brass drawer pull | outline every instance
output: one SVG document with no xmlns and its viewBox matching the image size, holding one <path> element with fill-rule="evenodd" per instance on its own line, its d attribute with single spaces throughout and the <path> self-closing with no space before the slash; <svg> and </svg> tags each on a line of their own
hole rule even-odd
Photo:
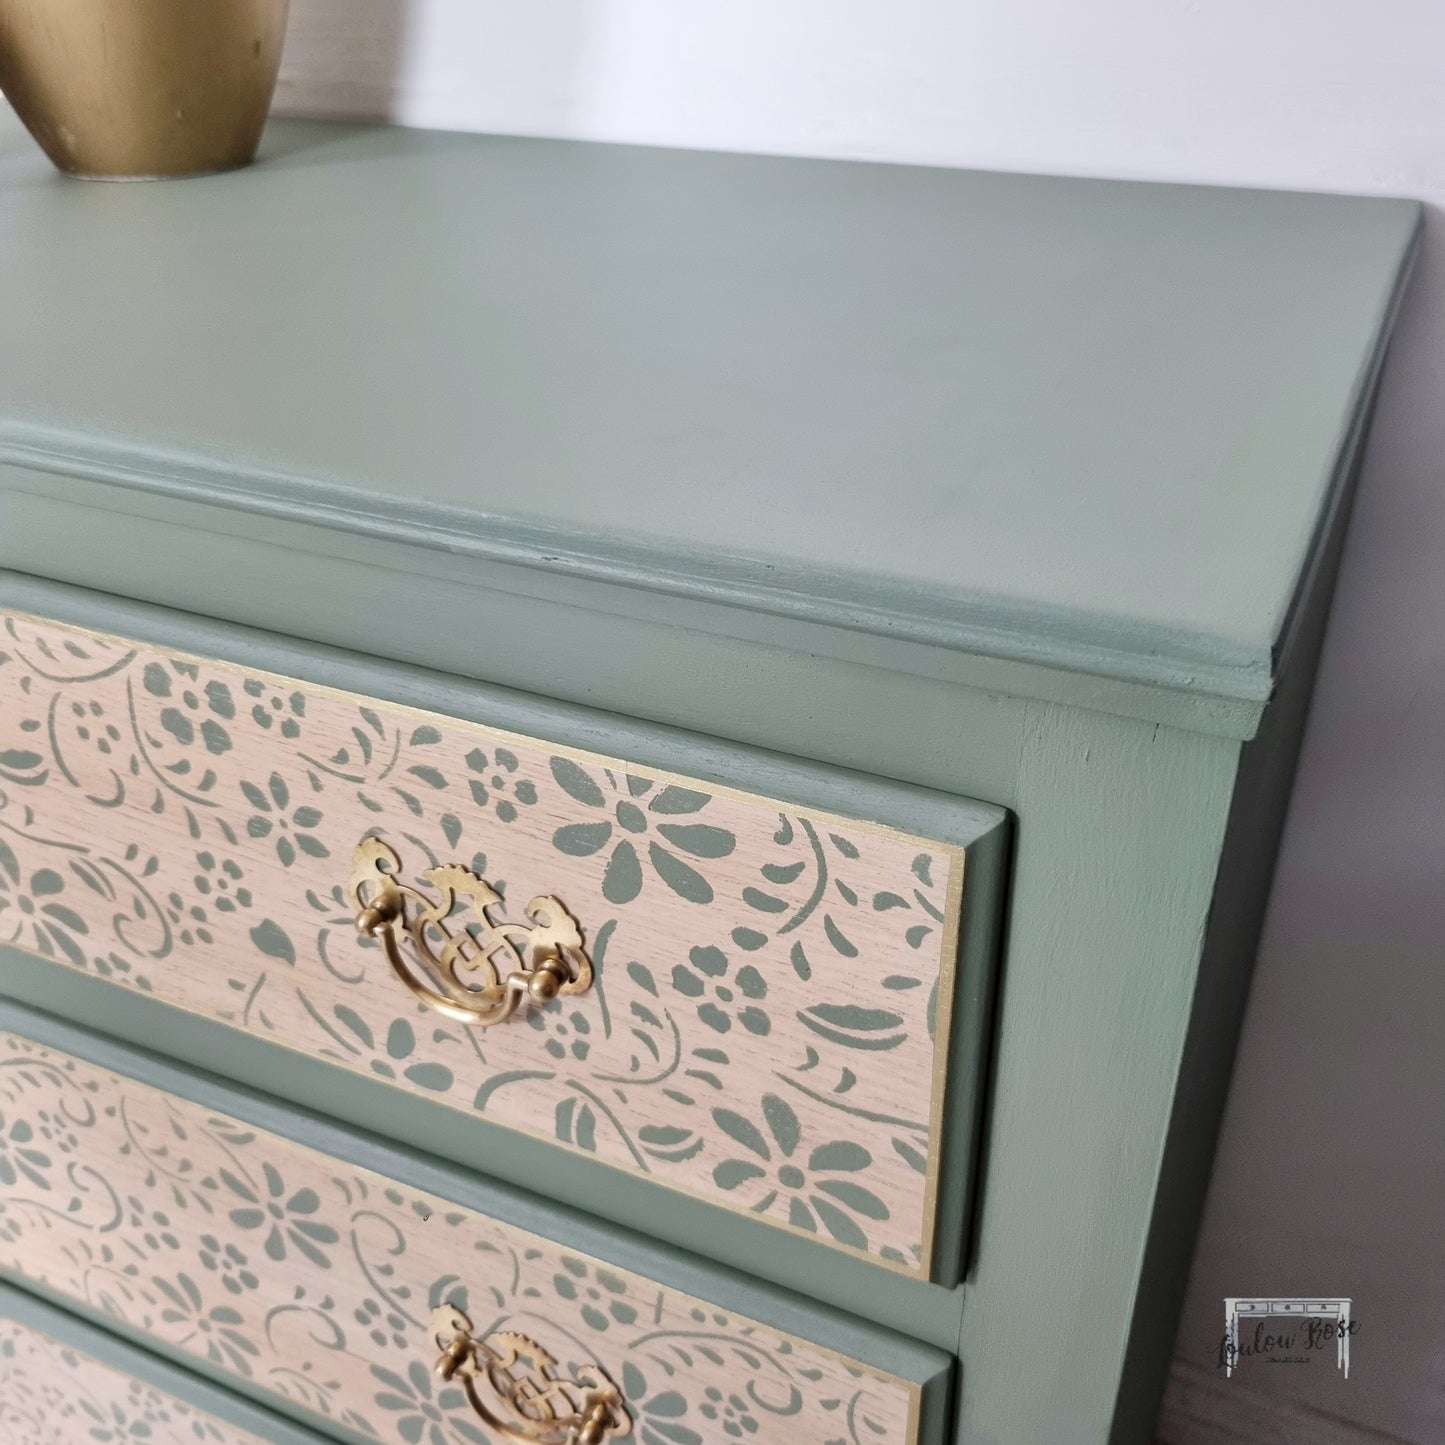
<svg viewBox="0 0 1445 1445">
<path fill-rule="evenodd" d="M 575 1379 L 559 1375 L 557 1360 L 526 1335 L 497 1331 L 479 1341 L 466 1314 L 446 1305 L 432 1312 L 432 1331 L 441 1353 L 434 1370 L 443 1381 L 461 1380 L 473 1410 L 493 1429 L 511 1439 L 535 1445 L 595 1445 L 631 1434 L 633 1421 L 620 1391 L 598 1364 L 578 1365 Z"/>
<path fill-rule="evenodd" d="M 367 837 L 355 848 L 348 892 L 357 909 L 357 932 L 380 940 L 393 971 L 421 1002 L 459 1022 L 487 1027 L 510 1018 L 523 1002 L 545 1003 L 557 997 L 587 992 L 594 976 L 578 923 L 554 895 L 540 895 L 530 900 L 525 911 L 532 924 L 495 922 L 488 913 L 504 901 L 486 880 L 458 864 L 433 867 L 422 874 L 438 891 L 437 899 L 397 882 L 403 868 L 396 852 L 377 837 Z M 410 943 L 410 959 L 403 953 L 402 937 Z M 460 903 L 460 921 L 451 918 Z"/>
</svg>

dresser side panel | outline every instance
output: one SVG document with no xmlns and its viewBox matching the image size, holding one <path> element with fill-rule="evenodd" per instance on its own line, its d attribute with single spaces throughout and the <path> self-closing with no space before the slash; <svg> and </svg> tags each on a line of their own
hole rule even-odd
<svg viewBox="0 0 1445 1445">
<path fill-rule="evenodd" d="M 1153 1211 L 1156 1183 L 1237 763 L 1237 743 L 1040 705 L 1030 720 L 1020 775 L 1018 839 L 984 1163 L 977 1258 L 966 1284 L 960 1346 L 959 1445 L 1104 1445 L 1109 1439 L 1140 1283 L 1140 1263 Z"/>
</svg>

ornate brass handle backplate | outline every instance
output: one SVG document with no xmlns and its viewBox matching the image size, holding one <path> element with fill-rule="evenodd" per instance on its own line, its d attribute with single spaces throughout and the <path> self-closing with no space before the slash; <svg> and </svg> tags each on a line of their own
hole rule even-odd
<svg viewBox="0 0 1445 1445">
<path fill-rule="evenodd" d="M 620 1391 L 598 1364 L 579 1365 L 571 1379 L 558 1373 L 558 1360 L 526 1335 L 498 1331 L 478 1340 L 468 1316 L 449 1305 L 433 1311 L 431 1325 L 436 1344 L 442 1352 L 434 1368 L 443 1381 L 460 1380 L 474 1411 L 493 1429 L 511 1439 L 535 1445 L 596 1445 L 631 1434 L 633 1420 Z"/>
<path fill-rule="evenodd" d="M 531 924 L 492 921 L 488 911 L 502 906 L 503 899 L 487 881 L 456 863 L 432 868 L 422 875 L 437 891 L 436 899 L 398 882 L 403 867 L 397 853 L 379 838 L 367 837 L 356 848 L 347 892 L 357 909 L 357 931 L 380 941 L 394 973 L 420 1001 L 459 1022 L 487 1027 L 510 1018 L 523 1002 L 545 1003 L 561 995 L 581 994 L 591 987 L 593 972 L 578 923 L 554 895 L 532 897 L 525 910 Z"/>
</svg>

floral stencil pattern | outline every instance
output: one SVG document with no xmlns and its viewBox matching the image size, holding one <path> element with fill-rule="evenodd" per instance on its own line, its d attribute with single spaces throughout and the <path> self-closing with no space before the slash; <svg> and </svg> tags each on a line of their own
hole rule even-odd
<svg viewBox="0 0 1445 1445">
<path fill-rule="evenodd" d="M 12 1319 L 0 1318 L 0 1437 L 9 1445 L 264 1445 L 260 1438 L 222 1421 Z"/>
<path fill-rule="evenodd" d="M 547 1139 L 915 1274 L 927 1275 L 932 1229 L 929 1176 L 937 1151 L 936 1056 L 946 1049 L 964 850 L 688 783 L 531 740 L 12 615 L 0 626 L 0 940 Z M 423 1011 L 392 978 L 373 940 L 358 941 L 343 888 L 354 847 L 369 832 L 383 836 L 413 872 L 458 861 L 491 881 L 513 921 L 533 894 L 556 893 L 580 922 L 598 974 L 594 990 L 484 1031 Z M 262 1232 L 294 1253 L 324 1248 L 294 1215 Z M 852 1167 L 831 1172 L 808 1163 L 829 1142 L 849 1142 Z M 801 1141 L 790 1151 L 767 1124 L 791 1116 Z M 769 1154 L 741 1145 L 728 1119 L 746 1120 Z M 253 1213 L 286 1204 L 258 1194 Z"/>
<path fill-rule="evenodd" d="M 461 1392 L 434 1378 L 430 1312 L 444 1303 L 466 1312 L 486 1334 L 507 1328 L 535 1337 L 570 1369 L 596 1360 L 625 1391 L 642 1445 L 700 1445 L 731 1438 L 787 1439 L 795 1445 L 915 1445 L 919 1381 L 877 1371 L 596 1260 L 580 1257 L 511 1223 L 485 1217 L 20 1037 L 0 1034 L 0 1106 L 43 1144 L 29 1170 L 0 1192 L 0 1266 L 386 1445 L 488 1445 Z M 792 1194 L 815 1209 L 831 1178 L 847 1177 L 846 1160 L 820 1163 L 801 1139 L 785 1154 L 776 1131 L 791 1127 L 773 1118 L 766 1146 L 775 1158 L 801 1158 L 809 1180 Z M 107 1414 L 93 1428 L 120 1431 Z"/>
</svg>

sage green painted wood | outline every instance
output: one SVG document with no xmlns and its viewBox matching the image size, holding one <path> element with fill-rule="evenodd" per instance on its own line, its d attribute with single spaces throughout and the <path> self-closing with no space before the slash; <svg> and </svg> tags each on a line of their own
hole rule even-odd
<svg viewBox="0 0 1445 1445">
<path fill-rule="evenodd" d="M 1041 706 L 1029 717 L 1020 769 L 1019 828 L 1011 925 L 1002 981 L 994 1084 L 976 1263 L 966 1285 L 960 1347 L 963 1371 L 958 1440 L 973 1445 L 1104 1445 L 1129 1359 L 1126 1346 L 1163 1143 L 1238 758 L 1238 743 L 1122 720 L 1107 725 L 1071 709 Z"/>
<path fill-rule="evenodd" d="M 749 1277 L 599 1221 L 581 1212 L 348 1128 L 301 1107 L 252 1090 L 225 1084 L 197 1070 L 188 1070 L 21 1005 L 0 1001 L 0 1031 L 12 1032 L 244 1122 L 470 1210 L 508 1220 L 525 1220 L 527 1229 L 566 1248 L 605 1261 L 730 1312 L 810 1341 L 921 1386 L 919 1445 L 945 1445 L 953 1358 L 939 1349 Z M 227 1375 L 238 1390 L 251 1391 L 249 1381 Z M 258 1392 L 265 1401 L 286 1409 L 289 1403 Z M 320 1421 L 298 1410 L 296 1418 Z"/>
<path fill-rule="evenodd" d="M 259 627 L 565 698 L 672 721 L 679 702 L 670 677 L 682 670 L 699 690 L 712 681 L 709 711 L 725 717 L 739 695 L 730 677 L 755 670 L 760 655 L 775 657 L 783 670 L 823 668 L 834 662 L 1019 697 L 1058 701 L 1238 737 L 1253 734 L 1263 703 L 1220 696 L 1208 668 L 1189 669 L 1194 691 L 1076 672 L 656 593 L 354 537 L 317 525 L 249 514 L 0 463 L 0 565 L 23 572 L 42 567 L 47 577 Z"/>
<path fill-rule="evenodd" d="M 39 335 L 35 386 L 0 361 L 0 565 L 956 793 L 1014 808 L 1020 823 L 975 1251 L 965 1288 L 910 1300 L 758 1255 L 751 1267 L 959 1351 L 958 1445 L 1145 1445 L 1197 1198 L 1206 1168 L 1295 739 L 1283 718 L 1240 765 L 1272 687 L 1297 711 L 1348 500 L 1350 455 L 1416 225 L 1409 205 L 650 153 L 624 149 L 282 128 L 268 181 L 328 210 L 252 293 L 233 353 L 189 369 L 204 308 L 162 308 L 175 361 L 146 352 L 99 425 L 88 355 L 69 380 L 77 321 Z M 459 275 L 447 228 L 486 205 L 448 185 L 419 196 L 422 177 L 501 175 L 541 204 L 575 183 L 596 207 L 598 259 L 636 244 L 618 312 L 548 309 L 587 293 L 571 272 L 555 295 L 517 288 L 537 350 L 498 362 L 504 326 L 471 325 L 493 276 Z M 278 224 L 254 191 L 197 192 L 162 221 L 115 202 L 122 252 L 99 256 L 89 212 L 17 162 L 0 160 L 22 202 L 0 225 L 52 300 L 84 258 L 96 317 L 114 319 L 120 280 L 141 280 L 136 239 L 225 215 L 257 249 Z M 337 214 L 366 217 L 382 196 L 393 202 L 358 243 L 380 274 L 406 216 L 435 206 L 446 255 L 368 312 L 357 276 L 310 249 Z M 76 621 L 147 618 L 145 635 L 274 667 L 311 649 L 204 621 L 11 578 L 16 595 L 69 600 Z M 688 292 L 665 326 L 647 309 L 710 250 L 689 216 L 669 230 L 656 179 L 706 172 L 734 209 L 716 234 L 737 243 L 711 275 L 756 280 L 757 293 Z M 553 362 L 559 338 L 613 342 L 644 318 L 651 356 L 598 382 L 613 403 L 603 435 L 580 408 L 523 438 L 518 422 L 578 374 Z M 975 243 L 993 225 L 1027 267 L 1051 255 L 1036 293 L 984 295 Z M 160 1010 L 136 999 L 134 1018 L 83 979 L 43 1000 L 165 1042 Z M 790 236 L 845 259 L 833 276 L 867 277 L 846 304 L 768 240 L 767 223 L 787 217 Z M 752 365 L 795 308 L 816 339 L 844 315 L 853 330 L 818 369 L 786 366 L 793 337 Z M 662 1238 L 729 1260 L 741 1245 L 688 1208 L 656 1222 Z M 638 402 L 678 318 L 713 345 Z M 544 232 L 508 281 L 550 276 L 591 237 Z M 994 197 L 1059 223 L 1057 242 L 1019 245 Z M 427 690 L 425 673 L 327 658 L 343 675 Z M 874 346 L 864 401 L 837 384 L 865 340 Z M 196 289 L 210 262 L 166 251 L 166 280 Z M 919 291 L 946 273 L 955 284 L 938 312 L 920 320 Z M 239 1048 L 212 1067 L 258 1078 L 267 1056 Z M 779 527 L 807 504 L 852 532 Z M 320 377 L 323 321 L 352 369 Z M 733 364 L 708 396 L 678 398 L 721 357 Z M 497 429 L 465 456 L 456 441 L 474 415 Z M 279 364 L 222 387 L 266 342 Z M 487 266 L 519 249 L 482 224 Z M 360 334 L 378 318 L 388 323 L 389 360 Z M 417 310 L 438 277 L 456 307 Z M 893 509 L 858 528 L 859 507 L 883 494 Z M 921 425 L 914 433 L 879 423 L 883 403 Z M 953 415 L 925 414 L 951 376 Z M 926 519 L 923 556 L 898 544 Z M 522 478 L 546 516 L 521 515 Z M 678 485 L 680 457 L 710 494 Z M 32 334 L 44 296 L 16 312 Z M 1027 596 L 987 592 L 993 563 L 1009 588 Z M 148 365 L 168 384 L 139 396 Z M 904 275 L 899 256 L 932 258 Z"/>
<path fill-rule="evenodd" d="M 1041 178 L 279 122 L 254 170 L 173 188 L 66 188 L 13 133 L 0 148 L 0 311 L 25 342 L 0 356 L 0 420 L 11 474 L 104 481 L 120 511 L 141 491 L 264 516 L 282 546 L 310 522 L 383 543 L 394 564 L 421 576 L 437 551 L 634 593 L 644 591 L 870 637 L 894 667 L 936 647 L 1058 673 L 1144 684 L 1252 717 L 1264 699 L 1349 422 L 1419 221 L 1413 202 Z M 146 592 L 149 563 L 140 557 L 123 592 Z"/>
<path fill-rule="evenodd" d="M 1328 616 L 1373 404 L 1373 386 L 1370 405 L 1359 414 L 1345 455 L 1346 484 L 1341 489 L 1342 500 L 1314 562 L 1312 582 L 1300 620 L 1298 646 L 1256 737 L 1244 746 L 1221 856 L 1221 865 L 1177 1079 L 1168 1134 L 1159 1173 L 1153 1218 L 1140 1269 L 1140 1302 L 1130 1328 L 1127 1353 L 1132 1365 L 1120 1391 L 1112 1434 L 1121 1441 L 1145 1438 L 1158 1415 L 1223 1113 L 1259 935 L 1268 899 Z"/>
<path fill-rule="evenodd" d="M 961 1295 L 937 1290 L 938 1302 L 849 1279 L 834 1265 L 799 1273 L 795 1251 L 733 1254 L 739 1243 L 691 1206 L 627 1217 L 647 1230 L 959 1350 L 963 1368 L 959 1441 L 966 1445 L 1021 1445 L 1035 1441 L 1093 1445 L 1106 1439 L 1124 1369 L 1126 1339 L 1218 854 L 1238 759 L 1237 742 L 1086 711 L 994 697 L 866 669 L 810 671 L 756 673 L 748 701 L 748 731 L 789 728 L 814 751 L 857 747 L 882 775 L 936 781 L 950 773 L 1020 812 L 1009 942 L 1002 974 L 996 1063 L 976 1258 Z M 15 606 L 286 671 L 302 660 L 320 680 L 469 714 L 501 702 L 499 693 L 235 629 L 12 576 L 0 595 Z M 287 1094 L 313 1085 L 250 1042 L 226 1052 L 190 1020 L 159 1021 L 159 1007 L 136 999 L 134 1019 L 107 985 L 76 977 L 75 990 L 88 989 L 93 1020 L 113 1032 L 144 1028 L 147 1043 Z M 422 1119 L 374 1115 L 375 1126 L 391 1134 Z M 368 1101 L 358 1092 L 351 1101 L 308 1096 L 341 1114 Z M 640 728 L 630 744 L 657 747 L 662 730 Z M 1047 1320 L 1051 1348 L 1039 1351 L 1039 1320 Z M 585 731 L 566 736 L 584 747 L 596 739 Z M 75 1007 L 74 997 L 55 994 L 55 1006 Z"/>
<path fill-rule="evenodd" d="M 97 1316 L 99 1327 L 27 1290 L 0 1283 L 0 1318 L 10 1318 L 229 1424 L 276 1445 L 326 1445 L 325 1437 L 291 1422 L 195 1374 L 191 1368 L 179 1368 L 156 1353 L 135 1346 L 113 1332 L 115 1321 L 103 1315 Z M 359 1436 L 348 1435 L 352 1445 L 375 1445 Z M 195 1357 L 176 1355 L 192 1365 Z"/>
<path fill-rule="evenodd" d="M 1037 1441 L 1089 1445 L 1106 1440 L 1129 1362 L 1126 1343 L 1203 932 L 1238 756 L 1235 742 L 1096 714 L 1003 698 L 831 663 L 812 669 L 761 666 L 745 701 L 728 716 L 747 735 L 780 738 L 790 728 L 816 752 L 871 759 L 877 772 L 926 781 L 967 778 L 971 789 L 1017 808 L 1021 821 L 992 1113 L 981 1203 L 981 1239 L 964 1296 L 959 1349 L 963 1365 L 958 1438 L 962 1445 L 1017 1445 Z M 267 666 L 311 650 L 223 626 L 16 578 L 7 580 L 7 598 L 83 623 L 139 631 L 193 650 L 217 650 Z M 707 683 L 686 673 L 672 680 L 689 694 Z M 383 696 L 385 668 L 360 668 Z M 833 1271 L 806 1286 L 827 1297 Z M 1046 1320 L 1050 1348 L 1039 1350 L 1040 1319 Z M 354 673 L 323 677 L 348 686 Z"/>
<path fill-rule="evenodd" d="M 1169 1122 L 1168 1098 L 1179 1068 L 1217 860 L 1238 766 L 1238 746 L 1225 740 L 945 686 L 834 662 L 774 666 L 764 653 L 746 697 L 726 712 L 727 731 L 779 742 L 790 732 L 816 754 L 871 764 L 878 772 L 932 783 L 950 779 L 1017 808 L 1021 825 L 978 1253 L 966 1290 L 959 1348 L 964 1367 L 957 1439 L 965 1445 L 1021 1445 L 1025 1442 L 1142 1442 L 1149 1437 L 1137 1418 L 1114 1429 L 1119 1400 L 1140 1368 L 1127 1345 Z M 20 597 L 73 601 L 75 621 L 120 627 L 115 617 L 148 619 L 147 633 L 189 647 L 273 660 L 290 644 L 14 578 Z M 680 673 L 683 701 L 711 700 L 706 678 Z"/>
<path fill-rule="evenodd" d="M 873 822 L 966 849 L 971 864 L 975 847 L 982 855 L 1003 846 L 1008 814 L 1003 807 L 953 792 L 944 793 L 871 773 L 851 772 L 834 765 L 600 711 L 342 651 L 225 625 L 217 626 L 7 572 L 0 572 L 0 610 L 15 610 L 153 645 L 217 658 L 239 665 L 459 718 L 588 751 L 817 810 Z M 977 906 L 968 909 L 983 921 L 996 910 L 989 888 L 979 885 Z"/>
</svg>

